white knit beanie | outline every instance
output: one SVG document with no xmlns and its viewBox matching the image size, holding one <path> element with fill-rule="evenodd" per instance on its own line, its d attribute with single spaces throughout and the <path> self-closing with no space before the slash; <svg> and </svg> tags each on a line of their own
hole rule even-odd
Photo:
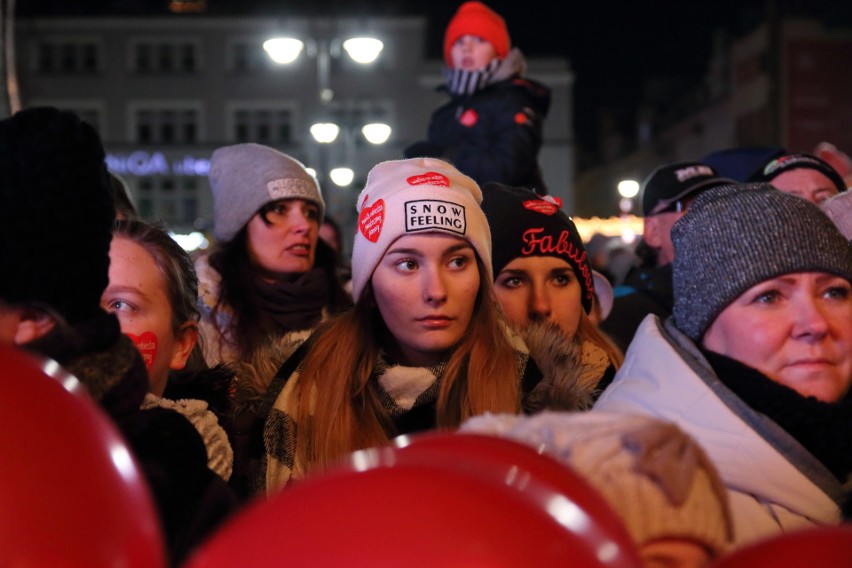
<svg viewBox="0 0 852 568">
<path fill-rule="evenodd" d="M 209 179 L 214 201 L 214 232 L 217 239 L 223 242 L 230 241 L 265 204 L 282 199 L 302 199 L 315 203 L 319 209 L 319 220 L 323 217 L 325 206 L 317 181 L 306 169 L 302 163 L 288 155 L 267 146 L 253 143 L 245 143 L 218 148 L 212 155 Z"/>
<path fill-rule="evenodd" d="M 696 442 L 674 424 L 649 416 L 602 412 L 558 412 L 548 411 L 529 416 L 487 414 L 470 419 L 461 425 L 459 432 L 497 435 L 527 444 L 571 467 L 599 491 L 624 523 L 637 546 L 659 539 L 668 538 L 693 540 L 704 545 L 716 555 L 722 553 L 732 541 L 733 529 L 727 494 L 716 469 Z"/>
<path fill-rule="evenodd" d="M 357 200 L 358 222 L 352 252 L 352 298 L 357 301 L 389 246 L 402 235 L 439 232 L 464 238 L 469 241 L 482 262 L 490 282 L 493 278 L 491 272 L 491 237 L 486 218 L 480 206 L 482 194 L 477 184 L 448 163 L 434 158 L 411 158 L 413 159 L 386 161 L 378 164 L 369 172 L 366 184 Z"/>
</svg>

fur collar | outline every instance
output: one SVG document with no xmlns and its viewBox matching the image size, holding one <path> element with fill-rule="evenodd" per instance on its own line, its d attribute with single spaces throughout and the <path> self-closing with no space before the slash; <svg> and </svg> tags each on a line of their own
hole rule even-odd
<svg viewBox="0 0 852 568">
<path fill-rule="evenodd" d="M 591 407 L 598 383 L 610 365 L 607 355 L 600 347 L 588 341 L 580 342 L 578 335 L 570 343 L 557 325 L 545 323 L 535 323 L 520 331 L 520 335 L 529 350 L 530 356 L 539 368 L 543 376 L 541 381 L 532 391 L 527 398 L 525 410 L 530 413 L 546 410 L 584 410 Z"/>
</svg>

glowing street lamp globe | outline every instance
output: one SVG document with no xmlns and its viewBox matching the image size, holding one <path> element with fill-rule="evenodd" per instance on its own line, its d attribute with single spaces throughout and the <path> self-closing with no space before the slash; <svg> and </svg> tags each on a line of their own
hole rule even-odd
<svg viewBox="0 0 852 568">
<path fill-rule="evenodd" d="M 632 198 L 638 195 L 640 189 L 640 185 L 637 181 L 633 180 L 622 180 L 617 184 L 617 188 L 618 192 L 622 197 L 627 198 Z"/>
<path fill-rule="evenodd" d="M 340 128 L 336 123 L 315 123 L 310 128 L 310 132 L 316 141 L 320 143 L 327 144 L 333 142 L 339 134 Z"/>
<path fill-rule="evenodd" d="M 283 64 L 289 64 L 296 60 L 304 47 L 304 42 L 296 38 L 280 37 L 267 40 L 263 43 L 263 48 L 276 63 Z"/>
<path fill-rule="evenodd" d="M 377 39 L 368 37 L 354 37 L 343 42 L 343 47 L 350 57 L 359 64 L 369 64 L 376 60 L 383 48 L 383 42 Z"/>
<path fill-rule="evenodd" d="M 354 171 L 349 168 L 341 167 L 332 169 L 329 173 L 330 178 L 337 186 L 344 187 L 352 183 L 354 179 Z"/>
<path fill-rule="evenodd" d="M 363 135 L 370 143 L 378 145 L 386 142 L 390 136 L 391 132 L 391 127 L 384 123 L 371 123 L 363 126 L 361 130 Z"/>
</svg>

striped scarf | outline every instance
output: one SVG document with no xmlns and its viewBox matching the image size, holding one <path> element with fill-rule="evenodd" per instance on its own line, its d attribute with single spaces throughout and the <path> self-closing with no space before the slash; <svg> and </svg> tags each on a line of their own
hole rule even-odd
<svg viewBox="0 0 852 568">
<path fill-rule="evenodd" d="M 490 84 L 496 70 L 499 66 L 501 61 L 495 57 L 486 67 L 476 70 L 468 70 L 452 68 L 446 68 L 444 72 L 445 83 L 448 90 L 455 96 L 468 96 Z"/>
</svg>

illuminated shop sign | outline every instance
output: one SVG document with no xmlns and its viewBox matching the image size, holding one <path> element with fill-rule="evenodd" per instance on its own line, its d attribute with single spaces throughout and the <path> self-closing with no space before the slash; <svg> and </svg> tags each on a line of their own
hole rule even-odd
<svg viewBox="0 0 852 568">
<path fill-rule="evenodd" d="M 119 175 L 147 176 L 162 175 L 187 176 L 208 176 L 211 161 L 207 158 L 197 158 L 187 155 L 180 158 L 169 160 L 160 152 L 136 151 L 126 155 L 114 154 L 107 154 L 106 159 L 108 169 Z"/>
</svg>

